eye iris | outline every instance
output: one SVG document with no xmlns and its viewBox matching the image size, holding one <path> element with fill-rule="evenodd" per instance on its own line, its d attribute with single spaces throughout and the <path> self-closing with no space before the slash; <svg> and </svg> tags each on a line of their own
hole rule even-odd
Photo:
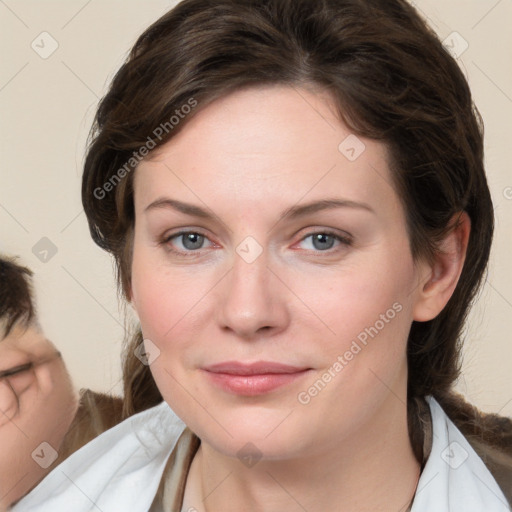
<svg viewBox="0 0 512 512">
<path fill-rule="evenodd" d="M 203 236 L 197 233 L 190 233 L 182 235 L 182 239 L 184 247 L 188 249 L 197 249 L 201 247 L 203 240 Z"/>
<path fill-rule="evenodd" d="M 319 233 L 314 235 L 313 236 L 313 244 L 316 249 L 331 249 L 334 243 L 334 239 L 331 235 L 323 233 Z M 323 244 L 327 244 L 327 246 L 325 245 L 321 245 Z M 317 244 L 319 243 L 320 245 Z"/>
</svg>

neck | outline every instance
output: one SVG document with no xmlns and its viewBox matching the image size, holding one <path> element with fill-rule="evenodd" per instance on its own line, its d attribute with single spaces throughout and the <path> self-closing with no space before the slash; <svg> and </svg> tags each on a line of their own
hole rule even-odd
<svg viewBox="0 0 512 512">
<path fill-rule="evenodd" d="M 342 512 L 383 511 L 406 512 L 413 498 L 420 471 L 420 466 L 413 453 L 408 434 L 406 405 L 391 392 L 376 414 L 349 439 L 337 440 L 329 446 L 324 444 L 314 457 L 297 458 L 292 460 L 262 460 L 250 468 L 245 467 L 238 459 L 225 456 L 206 443 L 201 444 L 190 470 L 185 499 L 185 509 L 200 512 L 218 511 L 233 512 L 241 510 L 253 512 L 263 512 L 279 510 L 316 512 L 335 509 Z"/>
</svg>

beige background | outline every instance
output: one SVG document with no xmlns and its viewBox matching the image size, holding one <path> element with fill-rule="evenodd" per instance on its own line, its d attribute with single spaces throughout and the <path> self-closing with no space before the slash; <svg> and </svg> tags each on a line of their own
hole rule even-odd
<svg viewBox="0 0 512 512">
<path fill-rule="evenodd" d="M 67 0 L 55 1 L 0 0 L 0 33 L 3 63 L 0 72 L 1 131 L 0 136 L 0 252 L 19 256 L 36 272 L 36 285 L 41 321 L 47 335 L 62 351 L 77 386 L 119 392 L 121 342 L 123 335 L 123 313 L 117 301 L 110 257 L 92 243 L 80 202 L 80 181 L 85 142 L 96 104 L 139 33 L 175 3 L 161 0 Z M 497 230 L 488 280 L 470 319 L 463 365 L 464 376 L 457 387 L 482 409 L 512 416 L 512 341 L 510 333 L 512 310 L 512 270 L 509 263 L 512 246 L 512 174 L 511 170 L 512 68 L 512 2 L 508 0 L 419 0 L 415 3 L 443 40 L 453 41 L 455 50 L 463 50 L 465 40 L 468 46 L 458 59 L 468 79 L 486 126 L 486 162 L 489 181 L 495 204 Z M 44 263 L 32 251 L 43 236 L 51 240 L 57 252 Z M 59 45 L 45 60 L 31 47 L 32 41 L 40 53 Z"/>
</svg>

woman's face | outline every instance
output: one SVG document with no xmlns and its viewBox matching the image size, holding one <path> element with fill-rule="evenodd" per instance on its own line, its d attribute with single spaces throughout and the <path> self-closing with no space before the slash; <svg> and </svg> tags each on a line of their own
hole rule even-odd
<svg viewBox="0 0 512 512">
<path fill-rule="evenodd" d="M 203 108 L 172 140 L 139 165 L 134 178 L 136 216 L 132 273 L 132 297 L 146 340 L 153 376 L 166 402 L 202 440 L 228 456 L 249 450 L 270 459 L 282 459 L 330 449 L 341 440 L 368 437 L 376 418 L 405 413 L 407 371 L 406 342 L 412 320 L 416 317 L 421 267 L 415 266 L 410 251 L 403 208 L 393 187 L 384 145 L 354 136 L 336 117 L 327 96 L 284 86 L 240 90 Z"/>
</svg>

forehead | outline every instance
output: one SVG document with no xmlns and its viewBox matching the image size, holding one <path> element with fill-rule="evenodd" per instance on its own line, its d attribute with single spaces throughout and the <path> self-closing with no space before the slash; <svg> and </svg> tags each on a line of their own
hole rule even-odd
<svg viewBox="0 0 512 512">
<path fill-rule="evenodd" d="M 310 200 L 330 194 L 340 195 L 350 200 L 396 202 L 389 172 L 387 149 L 382 143 L 355 135 L 337 116 L 333 99 L 327 92 L 280 85 L 248 88 L 232 93 L 211 103 L 196 113 L 179 133 L 140 164 L 135 174 L 135 196 L 146 202 L 167 191 L 184 195 L 193 200 L 202 193 L 212 200 L 225 201 L 227 196 L 231 197 L 233 205 L 260 208 L 262 202 L 272 198 L 284 204 L 295 203 L 304 195 Z"/>
<path fill-rule="evenodd" d="M 35 321 L 27 325 L 17 322 L 12 328 L 9 334 L 0 341 L 0 347 L 15 346 L 26 348 L 29 348 L 35 344 L 39 343 L 41 339 L 45 339 L 40 327 Z M 0 321 L 0 329 L 4 332 L 7 325 L 7 320 L 2 318 Z"/>
</svg>

